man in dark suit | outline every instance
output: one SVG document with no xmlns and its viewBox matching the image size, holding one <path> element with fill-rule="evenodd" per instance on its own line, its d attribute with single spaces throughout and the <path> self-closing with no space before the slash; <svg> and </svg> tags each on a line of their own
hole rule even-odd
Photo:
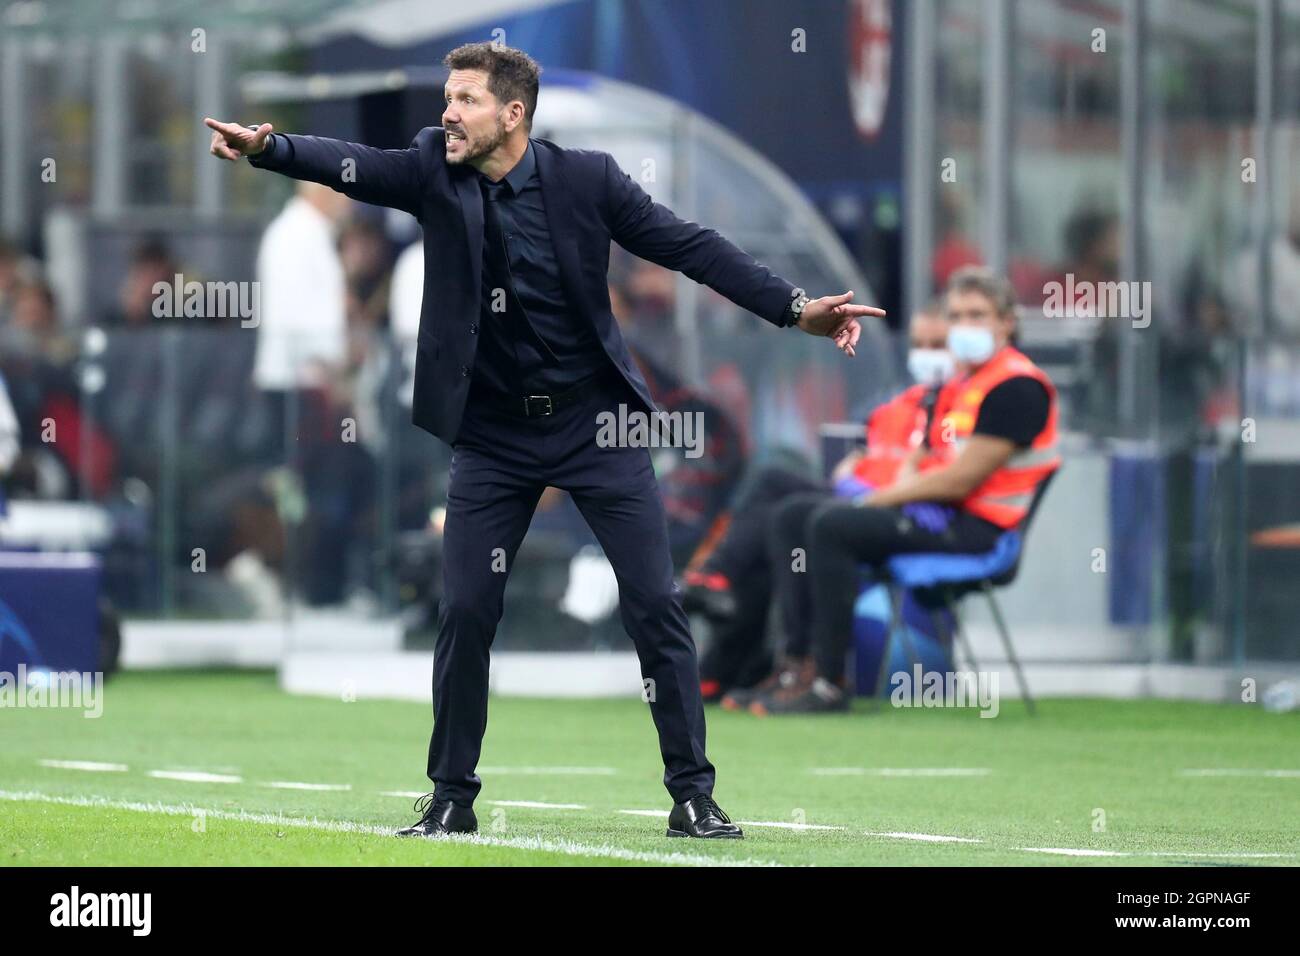
<svg viewBox="0 0 1300 956">
<path fill-rule="evenodd" d="M 634 254 L 686 274 L 774 324 L 830 338 L 850 356 L 861 332 L 857 317 L 882 311 L 851 303 L 852 292 L 812 300 L 712 230 L 679 219 L 652 199 L 604 152 L 566 149 L 529 135 L 539 88 L 537 64 L 522 51 L 480 42 L 450 52 L 443 126 L 421 129 L 408 149 L 391 150 L 210 120 L 213 155 L 331 186 L 356 200 L 406 210 L 423 224 L 425 272 L 413 405 L 413 422 L 451 444 L 453 453 L 444 540 L 444 594 L 435 649 L 434 722 L 427 771 L 435 790 L 418 805 L 424 817 L 399 834 L 429 836 L 477 829 L 472 804 L 482 785 L 475 770 L 486 725 L 489 651 L 500 616 L 507 573 L 544 487 L 568 490 L 603 547 L 618 578 L 622 619 L 638 654 L 665 767 L 664 783 L 674 801 L 667 835 L 740 839 L 741 832 L 712 799 L 715 771 L 705 754 L 705 724 L 694 645 L 673 579 L 663 506 L 645 443 L 598 441 L 598 416 L 620 407 L 650 413 L 656 408 L 611 315 L 606 276 L 611 239 Z"/>
</svg>

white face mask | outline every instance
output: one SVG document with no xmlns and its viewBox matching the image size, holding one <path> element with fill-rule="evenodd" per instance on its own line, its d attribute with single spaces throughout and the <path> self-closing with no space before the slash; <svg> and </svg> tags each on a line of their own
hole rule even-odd
<svg viewBox="0 0 1300 956">
<path fill-rule="evenodd" d="M 976 365 L 981 364 L 993 356 L 996 349 L 995 339 L 992 331 L 984 327 L 965 325 L 952 325 L 948 337 L 948 348 L 955 360 Z"/>
<path fill-rule="evenodd" d="M 939 385 L 952 376 L 955 363 L 952 355 L 947 349 L 913 348 L 908 353 L 907 366 L 912 377 L 918 384 L 929 385 Z"/>
</svg>

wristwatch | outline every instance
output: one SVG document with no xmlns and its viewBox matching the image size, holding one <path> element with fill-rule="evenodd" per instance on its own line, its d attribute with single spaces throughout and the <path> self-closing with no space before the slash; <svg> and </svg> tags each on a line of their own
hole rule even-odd
<svg viewBox="0 0 1300 956">
<path fill-rule="evenodd" d="M 263 162 L 273 154 L 275 147 L 274 148 L 275 133 L 270 133 L 267 138 L 262 151 L 256 154 L 251 155 L 244 157 L 250 161 L 256 159 Z M 260 128 L 261 125 L 256 124 L 245 127 L 255 132 Z"/>
<path fill-rule="evenodd" d="M 792 291 L 790 301 L 787 305 L 782 317 L 782 327 L 788 327 L 797 325 L 806 306 L 810 300 L 804 289 L 795 287 Z"/>
</svg>

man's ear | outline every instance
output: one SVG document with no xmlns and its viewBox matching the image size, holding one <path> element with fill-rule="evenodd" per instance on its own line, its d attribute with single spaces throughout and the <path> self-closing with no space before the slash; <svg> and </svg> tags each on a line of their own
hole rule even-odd
<svg viewBox="0 0 1300 956">
<path fill-rule="evenodd" d="M 507 105 L 508 117 L 508 122 L 513 122 L 508 127 L 508 132 L 513 132 L 515 128 L 524 125 L 526 113 L 522 101 L 514 101 Z"/>
</svg>

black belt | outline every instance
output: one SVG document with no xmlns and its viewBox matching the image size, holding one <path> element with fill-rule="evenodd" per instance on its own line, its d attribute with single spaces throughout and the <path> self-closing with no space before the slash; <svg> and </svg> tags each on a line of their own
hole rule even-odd
<svg viewBox="0 0 1300 956">
<path fill-rule="evenodd" d="M 535 394 L 519 396 L 508 395 L 495 391 L 477 390 L 470 393 L 470 402 L 479 402 L 501 412 L 519 417 L 533 418 L 552 415 L 586 397 L 600 386 L 614 378 L 617 373 L 608 372 L 596 374 L 577 386 L 562 392 L 549 394 Z"/>
</svg>

